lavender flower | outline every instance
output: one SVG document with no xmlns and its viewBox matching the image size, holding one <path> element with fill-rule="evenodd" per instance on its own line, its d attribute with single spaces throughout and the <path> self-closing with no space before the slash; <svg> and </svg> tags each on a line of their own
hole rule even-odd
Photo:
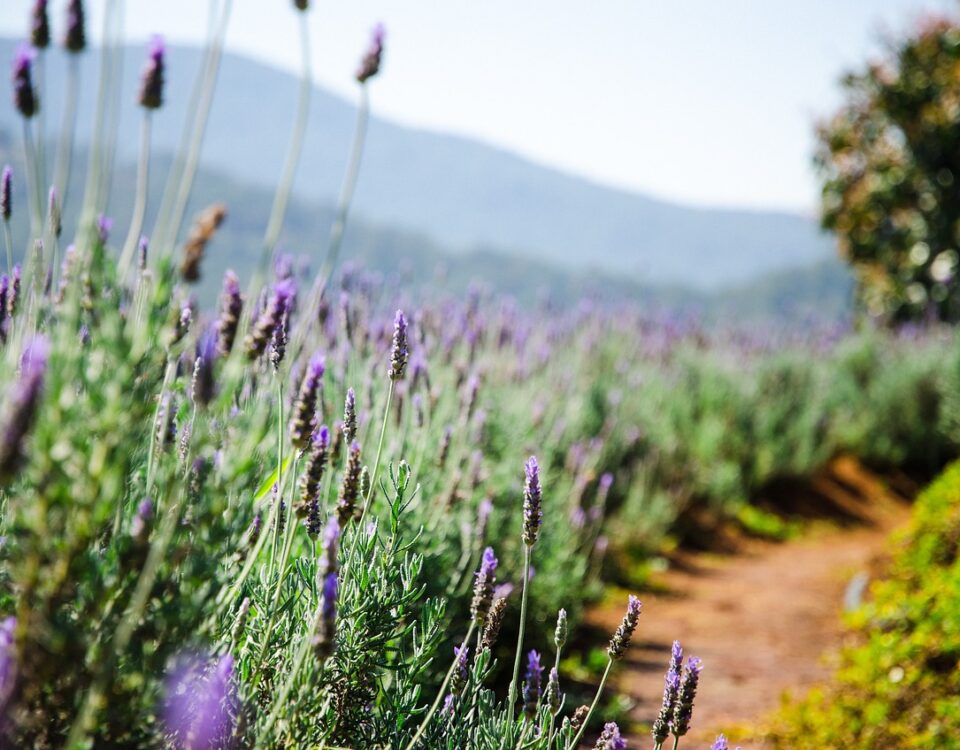
<svg viewBox="0 0 960 750">
<path fill-rule="evenodd" d="M 64 45 L 67 50 L 72 53 L 78 53 L 83 51 L 86 47 L 86 41 L 84 11 L 82 0 L 69 0 L 67 8 L 66 30 Z"/>
<path fill-rule="evenodd" d="M 46 49 L 50 44 L 51 39 L 48 10 L 48 0 L 35 0 L 31 15 L 31 45 L 37 49 Z"/>
<path fill-rule="evenodd" d="M 8 409 L 0 438 L 0 481 L 6 482 L 12 479 L 24 458 L 24 440 L 33 423 L 39 403 L 47 368 L 49 345 L 45 337 L 37 336 L 31 340 L 25 349 L 21 358 L 20 377 L 14 386 L 8 402 Z"/>
<path fill-rule="evenodd" d="M 343 423 L 342 421 L 342 427 L 344 438 L 347 442 L 352 442 L 356 436 L 357 430 L 357 418 L 354 388 L 348 388 L 345 398 Z"/>
<path fill-rule="evenodd" d="M 139 504 L 135 516 L 131 522 L 130 531 L 130 535 L 137 543 L 141 544 L 146 541 L 150 530 L 150 522 L 153 518 L 154 510 L 153 504 L 150 498 L 144 498 Z"/>
<path fill-rule="evenodd" d="M 293 0 L 295 8 L 301 11 L 306 11 L 309 6 L 309 0 Z"/>
<path fill-rule="evenodd" d="M 201 336 L 197 344 L 195 364 L 192 383 L 192 395 L 194 402 L 205 406 L 213 400 L 217 392 L 217 386 L 214 371 L 215 362 L 218 355 L 217 348 L 217 335 L 214 328 L 210 326 Z"/>
<path fill-rule="evenodd" d="M 51 235 L 57 238 L 61 237 L 62 229 L 61 212 L 55 187 L 51 187 L 48 194 L 48 224 Z"/>
<path fill-rule="evenodd" d="M 288 279 L 278 282 L 274 285 L 271 297 L 265 308 L 258 317 L 251 332 L 247 336 L 245 346 L 248 358 L 252 360 L 262 355 L 273 336 L 277 326 L 281 325 L 291 305 L 295 290 L 294 282 Z"/>
<path fill-rule="evenodd" d="M 113 227 L 114 223 L 113 219 L 104 215 L 99 215 L 97 222 L 98 237 L 101 244 L 106 245 L 109 240 L 110 233 Z"/>
<path fill-rule="evenodd" d="M 397 310 L 396 314 L 392 345 L 390 369 L 388 373 L 391 381 L 397 381 L 403 378 L 406 366 L 409 358 L 408 341 L 408 328 L 406 318 L 401 310 Z"/>
<path fill-rule="evenodd" d="M 17 109 L 24 118 L 30 119 L 38 112 L 40 103 L 38 94 L 33 84 L 32 73 L 32 67 L 36 54 L 34 50 L 28 45 L 24 43 L 19 46 L 15 55 L 13 66 L 13 79 L 14 103 Z"/>
<path fill-rule="evenodd" d="M 19 296 L 21 285 L 22 272 L 19 264 L 15 264 L 12 270 L 10 288 L 7 300 L 7 311 L 8 317 L 13 318 L 16 312 L 19 300 Z"/>
<path fill-rule="evenodd" d="M 561 608 L 558 613 L 558 615 L 554 639 L 558 652 L 563 648 L 567 640 L 568 634 L 568 620 L 566 610 Z"/>
<path fill-rule="evenodd" d="M 459 695 L 468 682 L 469 674 L 468 665 L 469 651 L 469 647 L 465 645 L 454 647 L 455 663 L 450 683 L 450 693 L 455 696 Z"/>
<path fill-rule="evenodd" d="M 524 711 L 527 717 L 532 720 L 536 715 L 541 693 L 541 685 L 543 669 L 540 659 L 540 654 L 532 649 L 528 654 L 528 658 L 524 685 L 522 692 L 524 704 Z"/>
<path fill-rule="evenodd" d="M 448 425 L 444 430 L 438 452 L 437 459 L 438 468 L 444 468 L 446 462 L 449 454 L 450 446 L 453 432 L 452 427 Z"/>
<path fill-rule="evenodd" d="M 556 715 L 561 706 L 561 696 L 559 686 L 559 676 L 557 668 L 553 666 L 548 675 L 547 686 L 544 695 L 544 702 L 550 709 L 551 714 Z"/>
<path fill-rule="evenodd" d="M 487 618 L 493 598 L 493 589 L 496 578 L 496 571 L 498 563 L 492 548 L 488 546 L 484 551 L 479 569 L 476 574 L 470 610 L 472 619 L 477 625 L 482 627 Z"/>
<path fill-rule="evenodd" d="M 298 396 L 293 406 L 290 428 L 292 444 L 301 449 L 306 448 L 313 432 L 317 405 L 317 398 L 325 370 L 325 359 L 317 352 L 310 360 L 299 390 Z"/>
<path fill-rule="evenodd" d="M 237 708 L 233 657 L 227 654 L 211 662 L 208 658 L 195 657 L 186 659 L 167 680 L 164 718 L 167 729 L 178 738 L 178 747 L 193 749 L 224 747 L 233 733 L 234 719 Z"/>
<path fill-rule="evenodd" d="M 16 676 L 15 636 L 17 621 L 15 617 L 9 616 L 0 623 L 0 709 L 4 708 L 13 690 Z"/>
<path fill-rule="evenodd" d="M 501 629 L 506 608 L 506 596 L 495 597 L 488 613 L 481 641 L 481 648 L 485 649 L 492 650 L 496 643 Z"/>
<path fill-rule="evenodd" d="M 629 595 L 627 609 L 623 619 L 612 638 L 608 650 L 608 655 L 613 660 L 617 660 L 623 657 L 629 645 L 631 637 L 636 628 L 641 610 L 641 602 L 633 595 Z"/>
<path fill-rule="evenodd" d="M 329 429 L 325 426 L 321 426 L 311 439 L 311 448 L 307 463 L 301 482 L 301 502 L 298 509 L 300 513 L 306 515 L 306 523 L 308 534 L 315 536 L 319 533 L 320 517 L 319 490 L 329 455 Z"/>
<path fill-rule="evenodd" d="M 665 677 L 665 683 L 661 708 L 659 713 L 652 726 L 652 734 L 655 744 L 663 743 L 668 735 L 680 688 L 683 651 L 679 641 L 674 641 L 672 649 L 671 659 Z"/>
<path fill-rule="evenodd" d="M 383 52 L 383 46 L 385 35 L 385 30 L 382 24 L 377 24 L 373 30 L 369 47 L 362 60 L 356 74 L 356 78 L 359 83 L 363 84 L 378 73 L 381 65 Z"/>
<path fill-rule="evenodd" d="M 342 480 L 337 507 L 338 519 L 341 527 L 345 528 L 350 519 L 354 516 L 360 489 L 360 475 L 362 470 L 360 444 L 354 440 L 350 445 L 346 468 Z"/>
<path fill-rule="evenodd" d="M 322 548 L 321 558 L 318 570 L 322 578 L 324 578 L 331 573 L 337 572 L 338 568 L 338 558 L 339 544 L 341 533 L 339 525 L 335 517 L 331 517 L 328 522 L 324 532 Z"/>
<path fill-rule="evenodd" d="M 143 71 L 139 96 L 139 104 L 146 109 L 151 110 L 159 109 L 163 102 L 163 95 L 165 60 L 165 46 L 163 38 L 155 34 L 151 39 L 148 49 L 148 58 Z"/>
<path fill-rule="evenodd" d="M 227 270 L 224 277 L 220 306 L 220 315 L 217 323 L 218 335 L 218 349 L 223 356 L 228 356 L 232 350 L 235 340 L 238 326 L 243 307 L 243 299 L 241 294 L 239 280 L 236 274 L 231 270 Z"/>
<path fill-rule="evenodd" d="M 694 699 L 697 691 L 700 673 L 702 669 L 702 661 L 696 657 L 690 657 L 687 662 L 682 674 L 678 693 L 674 709 L 671 731 L 673 735 L 680 737 L 687 733 L 692 715 Z"/>
<path fill-rule="evenodd" d="M 5 165 L 2 172 L 2 177 L 0 177 L 0 215 L 6 223 L 11 219 L 12 211 L 12 169 L 9 165 Z"/>
<path fill-rule="evenodd" d="M 715 741 L 711 746 L 711 750 L 728 750 L 728 742 L 726 738 L 723 734 L 719 734 Z"/>
<path fill-rule="evenodd" d="M 535 456 L 531 456 L 525 465 L 525 481 L 523 511 L 523 541 L 529 548 L 536 543 L 542 521 L 542 494 L 538 462 Z"/>
<path fill-rule="evenodd" d="M 147 236 L 141 236 L 138 243 L 137 253 L 138 255 L 138 268 L 141 272 L 145 270 L 147 266 L 149 242 Z"/>
<path fill-rule="evenodd" d="M 314 638 L 314 651 L 319 659 L 324 660 L 333 654 L 336 629 L 336 613 L 338 589 L 338 573 L 332 572 L 325 577 L 323 585 L 319 613 L 319 620 L 317 628 L 317 633 Z"/>
<path fill-rule="evenodd" d="M 626 750 L 627 746 L 627 740 L 621 736 L 619 728 L 617 724 L 613 722 L 608 722 L 605 726 L 595 746 L 595 750 Z"/>
</svg>

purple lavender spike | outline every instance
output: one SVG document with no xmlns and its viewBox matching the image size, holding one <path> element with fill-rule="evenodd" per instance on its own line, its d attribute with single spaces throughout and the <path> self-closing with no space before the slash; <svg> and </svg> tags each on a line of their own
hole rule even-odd
<svg viewBox="0 0 960 750">
<path fill-rule="evenodd" d="M 369 46 L 361 62 L 356 74 L 356 78 L 359 83 L 364 84 L 378 73 L 382 62 L 384 40 L 385 38 L 385 29 L 383 25 L 378 23 L 373 30 Z"/>
<path fill-rule="evenodd" d="M 540 481 L 539 465 L 535 456 L 531 456 L 525 465 L 525 481 L 523 511 L 523 540 L 526 545 L 531 547 L 536 543 L 542 521 L 542 491 Z"/>
<path fill-rule="evenodd" d="M 51 38 L 49 21 L 48 6 L 48 0 L 35 0 L 31 15 L 31 43 L 34 48 L 39 49 L 46 49 L 50 44 Z"/>
<path fill-rule="evenodd" d="M 49 347 L 47 340 L 42 336 L 37 336 L 27 345 L 22 356 L 20 376 L 12 391 L 5 423 L 0 438 L 0 477 L 4 481 L 9 481 L 15 474 L 24 457 L 24 440 L 33 423 L 39 402 L 47 367 Z"/>
<path fill-rule="evenodd" d="M 82 52 L 86 47 L 85 15 L 82 0 L 69 0 L 67 8 L 66 27 L 67 28 L 64 40 L 64 46 L 69 52 L 74 54 Z"/>
<path fill-rule="evenodd" d="M 188 657 L 176 668 L 166 682 L 166 700 L 164 719 L 167 729 L 179 739 L 178 746 L 194 748 L 225 747 L 232 735 L 237 704 L 234 674 L 234 659 L 229 653 L 213 660 L 208 657 Z"/>
<path fill-rule="evenodd" d="M 0 177 L 0 215 L 6 223 L 11 219 L 12 211 L 12 169 L 9 165 L 5 165 L 2 172 L 2 177 Z"/>
<path fill-rule="evenodd" d="M 163 101 L 164 73 L 165 69 L 165 46 L 163 38 L 158 35 L 154 35 L 149 43 L 147 60 L 142 74 L 139 104 L 146 109 L 151 110 L 159 109 L 162 105 Z"/>
<path fill-rule="evenodd" d="M 528 719 L 533 719 L 536 715 L 540 700 L 543 668 L 540 655 L 536 650 L 531 650 L 528 655 L 524 686 L 522 691 L 524 706 L 524 711 Z"/>
<path fill-rule="evenodd" d="M 18 48 L 14 58 L 13 67 L 13 75 L 14 105 L 24 118 L 30 119 L 38 112 L 40 104 L 38 95 L 33 83 L 32 67 L 37 53 L 28 45 L 24 42 Z"/>
</svg>

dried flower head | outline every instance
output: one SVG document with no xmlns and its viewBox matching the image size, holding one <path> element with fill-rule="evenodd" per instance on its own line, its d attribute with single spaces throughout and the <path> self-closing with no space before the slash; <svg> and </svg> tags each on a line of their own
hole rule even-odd
<svg viewBox="0 0 960 750">
<path fill-rule="evenodd" d="M 590 707 L 586 705 L 581 705 L 575 711 L 571 720 L 571 726 L 575 733 L 580 730 L 590 713 Z"/>
<path fill-rule="evenodd" d="M 642 605 L 635 595 L 629 595 L 627 610 L 621 623 L 615 632 L 608 648 L 608 654 L 611 659 L 616 660 L 622 658 L 629 646 L 631 638 L 636 628 Z"/>
<path fill-rule="evenodd" d="M 163 38 L 154 34 L 149 43 L 147 60 L 142 74 L 139 98 L 139 104 L 146 109 L 151 110 L 159 109 L 162 105 L 163 101 L 164 73 L 165 69 L 165 46 Z"/>
<path fill-rule="evenodd" d="M 481 647 L 492 651 L 498 638 L 501 629 L 506 608 L 506 597 L 498 597 L 493 600 L 486 619 L 486 623 L 482 634 Z"/>
<path fill-rule="evenodd" d="M 196 218 L 183 250 L 183 257 L 180 269 L 182 278 L 189 282 L 197 282 L 200 278 L 200 268 L 206 247 L 226 217 L 227 211 L 225 204 L 221 203 L 216 203 L 203 210 Z"/>
</svg>

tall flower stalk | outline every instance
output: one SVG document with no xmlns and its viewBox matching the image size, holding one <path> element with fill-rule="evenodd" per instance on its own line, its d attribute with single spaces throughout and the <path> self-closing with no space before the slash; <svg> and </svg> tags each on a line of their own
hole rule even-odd
<svg viewBox="0 0 960 750">
<path fill-rule="evenodd" d="M 303 7 L 298 13 L 300 33 L 302 68 L 296 114 L 281 178 L 274 199 L 264 238 L 260 260 L 257 270 L 258 277 L 265 273 L 281 231 L 300 160 L 305 133 L 309 118 L 310 104 L 313 85 L 312 78 L 311 49 L 307 8 Z"/>
<path fill-rule="evenodd" d="M 133 214 L 119 262 L 119 272 L 121 280 L 125 278 L 132 262 L 140 240 L 146 208 L 148 187 L 152 113 L 162 106 L 165 62 L 165 47 L 162 37 L 154 36 L 150 43 L 146 65 L 143 74 L 138 104 L 144 109 L 141 125 L 140 151 L 138 162 L 136 192 Z"/>
</svg>

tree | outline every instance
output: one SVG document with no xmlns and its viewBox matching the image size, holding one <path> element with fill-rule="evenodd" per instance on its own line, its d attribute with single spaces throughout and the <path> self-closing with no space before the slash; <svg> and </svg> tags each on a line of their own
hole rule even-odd
<svg viewBox="0 0 960 750">
<path fill-rule="evenodd" d="M 819 126 L 815 161 L 822 178 L 822 225 L 838 234 L 840 253 L 856 272 L 858 307 L 869 316 L 889 324 L 929 318 L 951 322 L 960 322 L 960 280 L 957 275 L 960 243 L 960 24 L 944 17 L 926 19 L 909 38 L 889 45 L 884 60 L 845 77 L 846 104 L 827 122 Z"/>
</svg>

